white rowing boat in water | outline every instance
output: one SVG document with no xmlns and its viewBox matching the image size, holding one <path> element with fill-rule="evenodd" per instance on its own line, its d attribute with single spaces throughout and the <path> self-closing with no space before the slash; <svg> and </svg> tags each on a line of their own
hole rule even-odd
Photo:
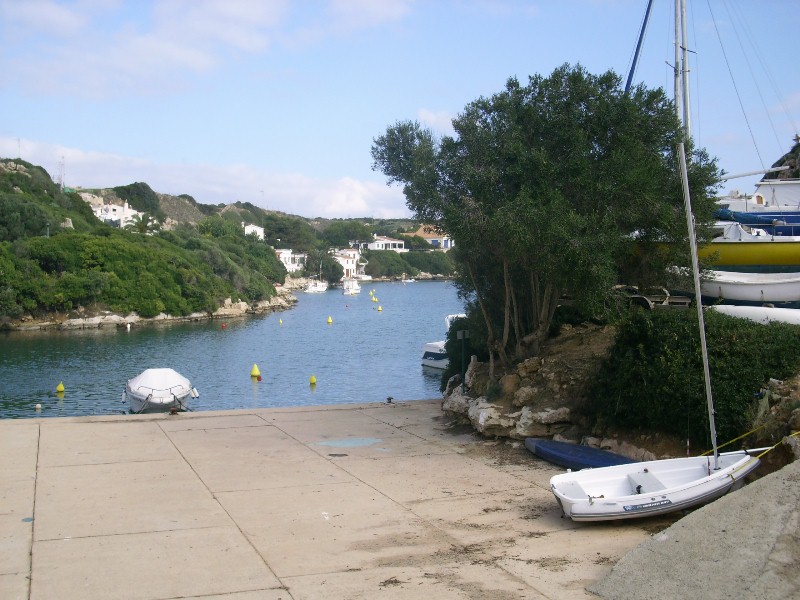
<svg viewBox="0 0 800 600">
<path fill-rule="evenodd" d="M 183 411 L 188 410 L 188 400 L 199 397 L 199 394 L 187 378 L 170 368 L 147 369 L 137 376 L 129 380 L 123 392 L 123 400 L 129 403 L 131 412 L 135 413 L 152 412 L 167 412 L 173 410 Z"/>
</svg>

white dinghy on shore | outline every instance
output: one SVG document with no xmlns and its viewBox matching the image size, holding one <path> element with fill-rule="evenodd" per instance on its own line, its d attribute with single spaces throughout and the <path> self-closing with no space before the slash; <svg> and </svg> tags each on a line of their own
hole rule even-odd
<svg viewBox="0 0 800 600">
<path fill-rule="evenodd" d="M 594 521 L 639 518 L 678 511 L 707 503 L 742 485 L 744 477 L 759 465 L 759 459 L 749 454 L 763 452 L 765 448 L 718 454 L 716 468 L 714 456 L 703 456 L 656 460 L 564 473 L 550 478 L 551 488 L 564 514 L 575 521 Z"/>
<path fill-rule="evenodd" d="M 147 369 L 137 376 L 129 380 L 123 392 L 123 400 L 128 402 L 132 413 L 182 411 L 188 410 L 188 402 L 190 398 L 196 398 L 200 395 L 187 378 L 170 368 Z"/>
</svg>

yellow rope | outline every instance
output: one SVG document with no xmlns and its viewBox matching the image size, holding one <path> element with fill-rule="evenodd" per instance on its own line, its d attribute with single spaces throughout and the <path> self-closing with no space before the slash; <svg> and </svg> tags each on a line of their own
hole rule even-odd
<svg viewBox="0 0 800 600">
<path fill-rule="evenodd" d="M 756 457 L 760 458 L 775 448 L 783 442 L 786 438 L 800 435 L 800 431 L 798 431 L 791 434 L 790 434 L 783 438 L 777 443 L 763 452 Z"/>
<path fill-rule="evenodd" d="M 746 433 L 738 437 L 723 444 L 718 446 L 718 450 L 719 449 L 723 448 L 737 441 L 750 435 L 751 434 L 756 432 L 765 427 L 766 427 L 767 423 L 766 423 L 761 426 Z M 713 453 L 713 449 L 700 454 L 703 456 Z"/>
</svg>

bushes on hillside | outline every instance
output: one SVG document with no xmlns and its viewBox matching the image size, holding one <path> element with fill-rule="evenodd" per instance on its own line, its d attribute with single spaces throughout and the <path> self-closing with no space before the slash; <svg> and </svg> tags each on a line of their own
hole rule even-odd
<svg viewBox="0 0 800 600">
<path fill-rule="evenodd" d="M 710 441 L 698 324 L 695 310 L 688 311 L 635 312 L 621 325 L 616 344 L 590 392 L 591 400 L 588 413 L 612 425 L 660 431 L 680 436 L 688 435 L 694 447 L 710 447 Z M 705 314 L 709 360 L 719 442 L 728 441 L 749 430 L 755 414 L 758 393 L 769 378 L 782 379 L 796 374 L 800 365 L 800 327 L 777 323 L 763 325 L 707 310 Z"/>
</svg>

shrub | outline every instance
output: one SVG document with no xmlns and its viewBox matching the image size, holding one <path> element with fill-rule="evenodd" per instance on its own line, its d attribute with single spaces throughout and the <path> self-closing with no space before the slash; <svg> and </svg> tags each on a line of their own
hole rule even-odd
<svg viewBox="0 0 800 600">
<path fill-rule="evenodd" d="M 675 311 L 636 312 L 621 323 L 616 343 L 590 391 L 589 414 L 614 425 L 660 431 L 701 441 L 710 446 L 704 379 L 697 318 L 694 310 Z M 705 315 L 708 352 L 718 437 L 721 443 L 734 438 L 750 429 L 756 396 L 769 378 L 781 379 L 795 374 L 800 366 L 800 326 L 776 323 L 765 325 L 708 311 Z"/>
</svg>

